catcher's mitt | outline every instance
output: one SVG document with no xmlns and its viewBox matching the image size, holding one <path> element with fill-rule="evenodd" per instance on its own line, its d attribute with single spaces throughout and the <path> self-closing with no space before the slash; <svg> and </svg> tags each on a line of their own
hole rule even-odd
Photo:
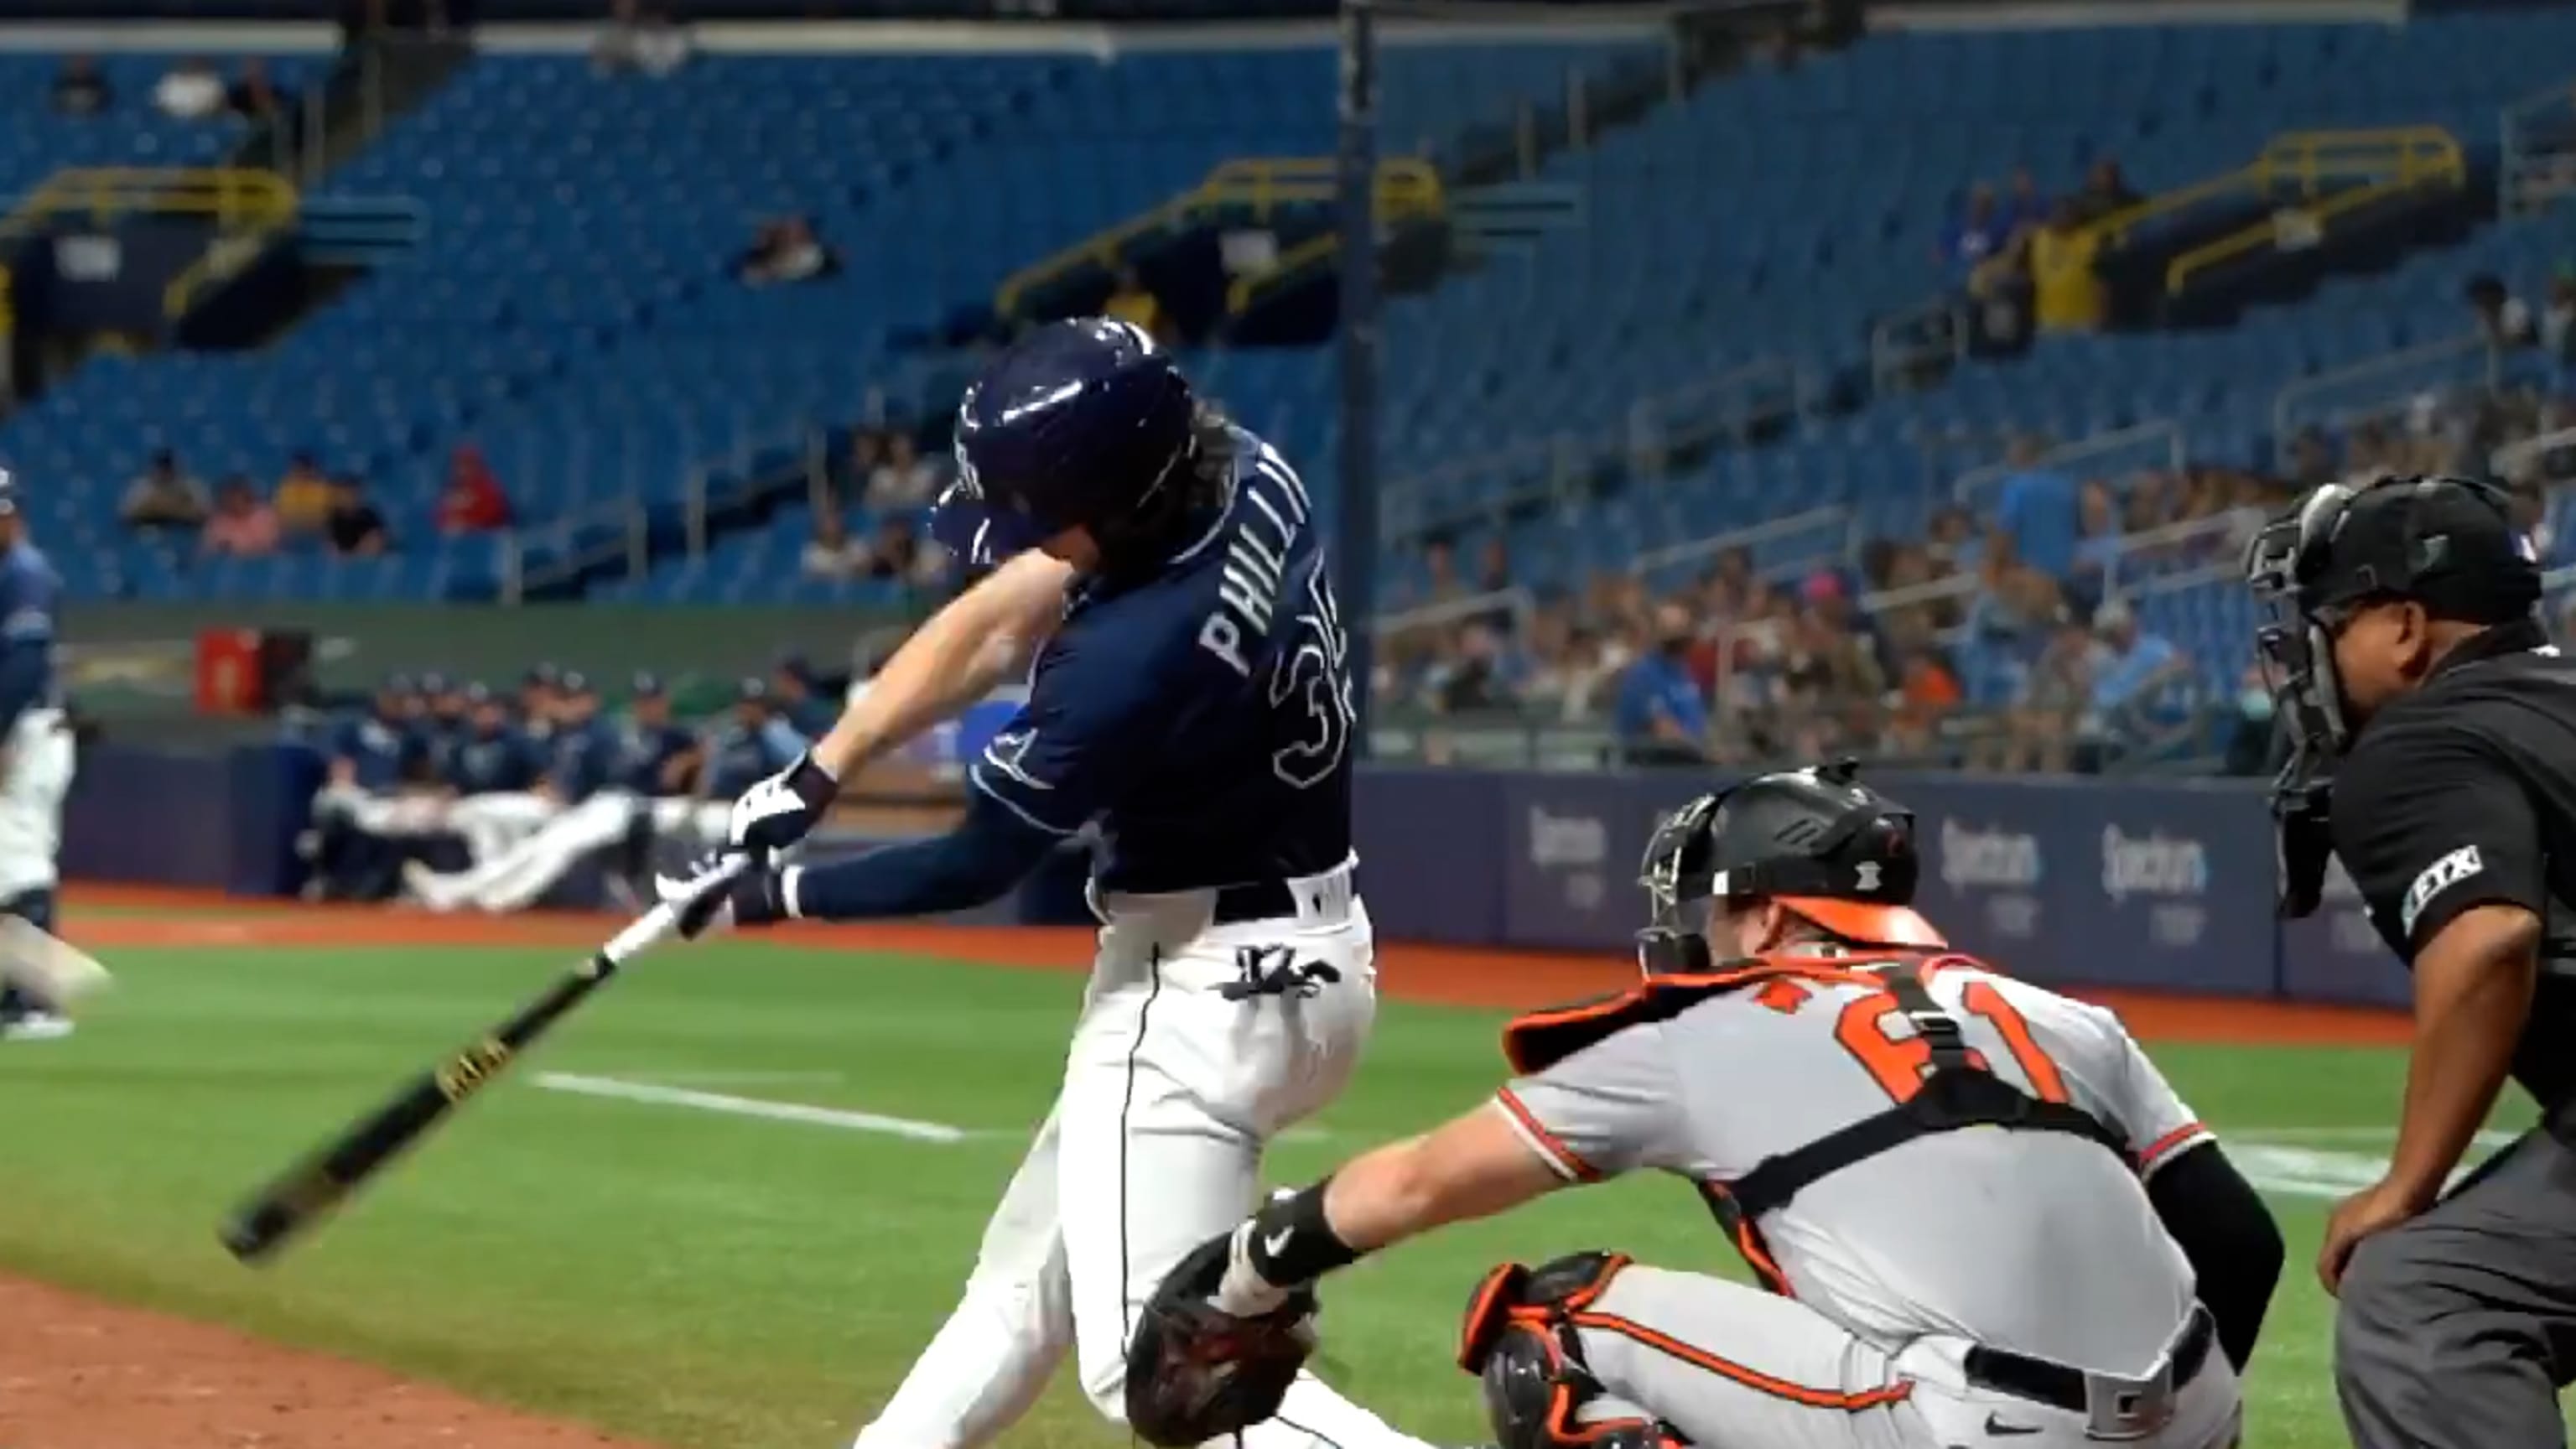
<svg viewBox="0 0 2576 1449">
<path fill-rule="evenodd" d="M 1124 1393 L 1126 1416 L 1134 1434 L 1160 1449 L 1188 1449 L 1272 1418 L 1315 1344 L 1310 1322 L 1318 1303 L 1310 1287 L 1298 1287 L 1278 1309 L 1251 1318 L 1225 1312 L 1211 1301 L 1228 1266 L 1232 1235 L 1227 1233 L 1199 1246 L 1167 1275 L 1144 1308 L 1127 1349 Z"/>
</svg>

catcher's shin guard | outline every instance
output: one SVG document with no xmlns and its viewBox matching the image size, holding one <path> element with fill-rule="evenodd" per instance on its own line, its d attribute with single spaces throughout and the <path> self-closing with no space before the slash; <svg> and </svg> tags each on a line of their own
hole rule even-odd
<svg viewBox="0 0 2576 1449">
<path fill-rule="evenodd" d="M 1471 1300 L 1462 1333 L 1458 1362 L 1480 1378 L 1499 1449 L 1676 1449 L 1688 1442 L 1662 1421 L 1638 1415 L 1584 1421 L 1579 1411 L 1604 1391 L 1585 1365 L 1570 1316 L 1598 1297 L 1629 1260 L 1621 1255 L 1597 1251 L 1556 1259 L 1533 1270 L 1516 1263 L 1498 1266 L 1480 1282 Z"/>
</svg>

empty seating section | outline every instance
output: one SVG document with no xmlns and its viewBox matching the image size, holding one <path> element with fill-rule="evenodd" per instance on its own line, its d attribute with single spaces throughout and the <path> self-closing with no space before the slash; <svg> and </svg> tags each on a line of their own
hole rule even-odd
<svg viewBox="0 0 2576 1449">
<path fill-rule="evenodd" d="M 598 78 L 579 57 L 485 56 L 328 181 L 334 191 L 421 199 L 431 240 L 258 354 L 96 362 L 0 431 L 0 446 L 33 475 L 88 480 L 67 538 L 103 560 L 101 587 L 378 593 L 478 587 L 493 571 L 488 547 L 351 572 L 300 563 L 193 576 L 113 528 L 112 487 L 164 438 L 201 473 L 270 476 L 299 447 L 370 474 L 405 537 L 418 537 L 451 446 L 482 444 L 526 518 L 562 517 L 607 500 L 677 498 L 694 468 L 856 413 L 871 389 L 908 376 L 895 339 L 989 295 L 1011 273 L 1175 194 L 1230 156 L 1321 153 L 1333 144 L 1334 56 L 1312 48 L 1136 52 L 1108 62 L 1054 55 L 707 58 L 666 82 Z M 1546 478 L 1554 439 L 1615 451 L 1639 413 L 1664 424 L 1711 404 L 1688 390 L 1727 370 L 1766 364 L 1813 394 L 1864 373 L 1872 327 L 1950 283 L 1936 250 L 1966 184 L 2027 165 L 2044 193 L 2066 193 L 2103 157 L 2150 194 L 2241 165 L 2285 130 L 2425 124 L 2491 149 L 2499 107 L 2576 71 L 2576 14 L 2431 17 L 2404 25 L 2236 26 L 1884 35 L 1780 69 L 1759 63 L 1548 158 L 1535 179 L 1577 189 L 1582 216 L 1426 291 L 1390 299 L 1384 332 L 1383 463 L 1398 524 L 1453 518 L 1467 549 L 1500 527 L 1538 585 L 1561 585 L 1654 547 L 1832 503 L 1851 508 L 1861 534 L 1914 535 L 1964 455 L 1926 442 L 2037 429 L 2065 438 L 2156 420 L 2182 424 L 2202 457 L 2262 456 L 2285 383 L 2461 333 L 2460 278 L 2490 269 L 2527 288 L 2576 249 L 2576 208 L 2510 221 L 2376 275 L 2335 277 L 2304 303 L 2258 311 L 2231 331 L 2045 339 L 2028 360 L 1968 365 L 1941 386 L 1805 417 L 1780 441 L 1722 449 L 1696 470 L 1501 521 L 1493 496 Z M 1651 41 L 1390 45 L 1384 69 L 1385 149 L 1432 155 Z M 1204 352 L 1191 360 L 1210 391 L 1333 488 L 1336 360 L 1324 350 Z M 797 511 L 617 591 L 658 599 L 810 597 L 788 565 L 806 524 Z M 726 270 L 762 218 L 805 212 L 847 262 L 840 276 L 795 288 L 745 289 Z M 41 157 L 204 159 L 212 132 L 134 123 L 119 143 L 48 120 L 0 158 L 38 177 Z M 1815 537 L 1790 533 L 1765 548 L 1774 562 L 1813 556 Z M 119 87 L 139 95 L 157 65 L 118 66 Z"/>
<path fill-rule="evenodd" d="M 185 588 L 166 549 L 117 537 L 111 488 L 165 440 L 199 473 L 271 479 L 299 448 L 370 476 L 399 532 L 419 541 L 452 444 L 483 445 L 525 518 L 557 516 L 611 499 L 677 497 L 693 467 L 817 421 L 845 421 L 889 370 L 888 336 L 990 295 L 1005 275 L 1174 195 L 1231 156 L 1320 153 L 1333 143 L 1334 54 L 1310 48 L 1144 53 L 1108 62 L 1054 56 L 709 57 L 665 81 L 601 78 L 579 57 L 483 57 L 326 183 L 329 191 L 415 197 L 427 206 L 429 241 L 263 351 L 231 357 L 164 355 L 92 365 L 0 431 L 0 442 L 32 475 L 93 479 L 66 551 L 100 553 L 102 586 Z M 1388 52 L 1386 130 L 1391 147 L 1427 148 L 1530 97 L 1562 93 L 1566 74 L 1618 45 L 1398 45 Z M 735 285 L 727 268 L 765 217 L 806 213 L 847 261 L 835 279 L 767 291 Z M 249 570 L 286 589 L 375 587 L 368 580 L 283 567 Z M 409 566 L 381 571 L 388 591 L 413 584 Z M 442 564 L 434 578 L 480 577 Z"/>
</svg>

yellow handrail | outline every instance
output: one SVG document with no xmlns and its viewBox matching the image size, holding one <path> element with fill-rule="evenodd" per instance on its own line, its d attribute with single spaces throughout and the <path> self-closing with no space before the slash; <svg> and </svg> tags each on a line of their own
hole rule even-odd
<svg viewBox="0 0 2576 1449">
<path fill-rule="evenodd" d="M 2428 126 L 2289 132 L 2272 138 L 2252 162 L 2154 196 L 2093 222 L 2086 231 L 2106 246 L 2116 244 L 2142 222 L 2212 199 L 2242 191 L 2266 195 L 2285 183 L 2296 182 L 2303 195 L 2314 195 L 2318 184 L 2326 179 L 2361 177 L 2375 182 L 2386 179 L 2390 166 L 2412 164 L 2412 159 L 2432 153 L 2460 161 L 2460 143 L 2445 129 Z"/>
<path fill-rule="evenodd" d="M 2286 229 L 2303 222 L 2321 228 L 2335 217 L 2431 181 L 2459 189 L 2468 183 L 2464 150 L 2449 132 L 2432 126 L 2369 131 L 2295 133 L 2276 139 L 2255 166 L 2268 190 L 2286 181 L 2295 183 L 2302 199 L 2314 198 L 2324 181 L 2361 178 L 2363 184 L 2342 190 L 2310 206 L 2283 209 L 2262 220 L 2172 258 L 2166 273 L 2167 295 L 2179 295 L 2193 275 L 2219 263 L 2280 242 Z"/>
<path fill-rule="evenodd" d="M 158 168 L 104 167 L 59 170 L 23 197 L 0 222 L 0 238 L 19 236 L 54 218 L 69 217 L 98 223 L 136 212 L 209 216 L 227 237 L 264 236 L 293 221 L 299 201 L 294 186 L 273 172 L 242 168 Z M 164 288 L 165 315 L 182 314 L 195 290 L 214 272 L 215 245 Z M 5 311 L 8 274 L 0 269 L 0 311 Z"/>
<path fill-rule="evenodd" d="M 1337 161 L 1331 157 L 1235 158 L 1217 166 L 1196 186 L 1010 275 L 996 291 L 995 311 L 1009 317 L 1029 289 L 1087 265 L 1114 266 L 1128 243 L 1157 230 L 1183 225 L 1204 210 L 1248 208 L 1256 219 L 1266 219 L 1275 207 L 1330 200 L 1337 192 Z M 1380 161 L 1376 177 L 1375 201 L 1380 216 L 1438 214 L 1445 202 L 1437 169 L 1417 158 L 1390 158 Z"/>
</svg>

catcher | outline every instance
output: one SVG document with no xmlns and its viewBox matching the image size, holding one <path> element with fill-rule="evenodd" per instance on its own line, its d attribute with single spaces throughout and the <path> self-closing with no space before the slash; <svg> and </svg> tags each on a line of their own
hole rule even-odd
<svg viewBox="0 0 2576 1449">
<path fill-rule="evenodd" d="M 2227 1449 L 2241 1434 L 2239 1384 L 2283 1261 L 2269 1212 L 2112 1014 L 2007 978 L 1956 952 L 1911 905 L 1917 870 L 1911 813 L 1861 786 L 1848 766 L 1770 775 L 1690 802 L 1662 823 L 1643 862 L 1654 922 L 1639 938 L 1645 981 L 1621 996 L 1517 1019 L 1503 1041 L 1517 1078 L 1483 1106 L 1428 1134 L 1369 1152 L 1200 1248 L 1163 1282 L 1130 1342 L 1128 1417 L 1157 1446 L 1198 1444 L 1264 1417 L 1311 1346 L 1312 1282 L 1360 1257 L 1448 1223 L 1497 1214 L 1559 1187 L 1652 1167 L 1688 1177 L 1766 1289 L 1638 1264 L 1608 1251 L 1494 1269 L 1471 1296 L 1459 1362 L 1480 1377 L 1501 1449 L 1659 1449 L 1680 1444 L 1948 1449 L 2006 1443 L 2029 1449 L 2112 1440 L 2179 1449 Z"/>
</svg>

